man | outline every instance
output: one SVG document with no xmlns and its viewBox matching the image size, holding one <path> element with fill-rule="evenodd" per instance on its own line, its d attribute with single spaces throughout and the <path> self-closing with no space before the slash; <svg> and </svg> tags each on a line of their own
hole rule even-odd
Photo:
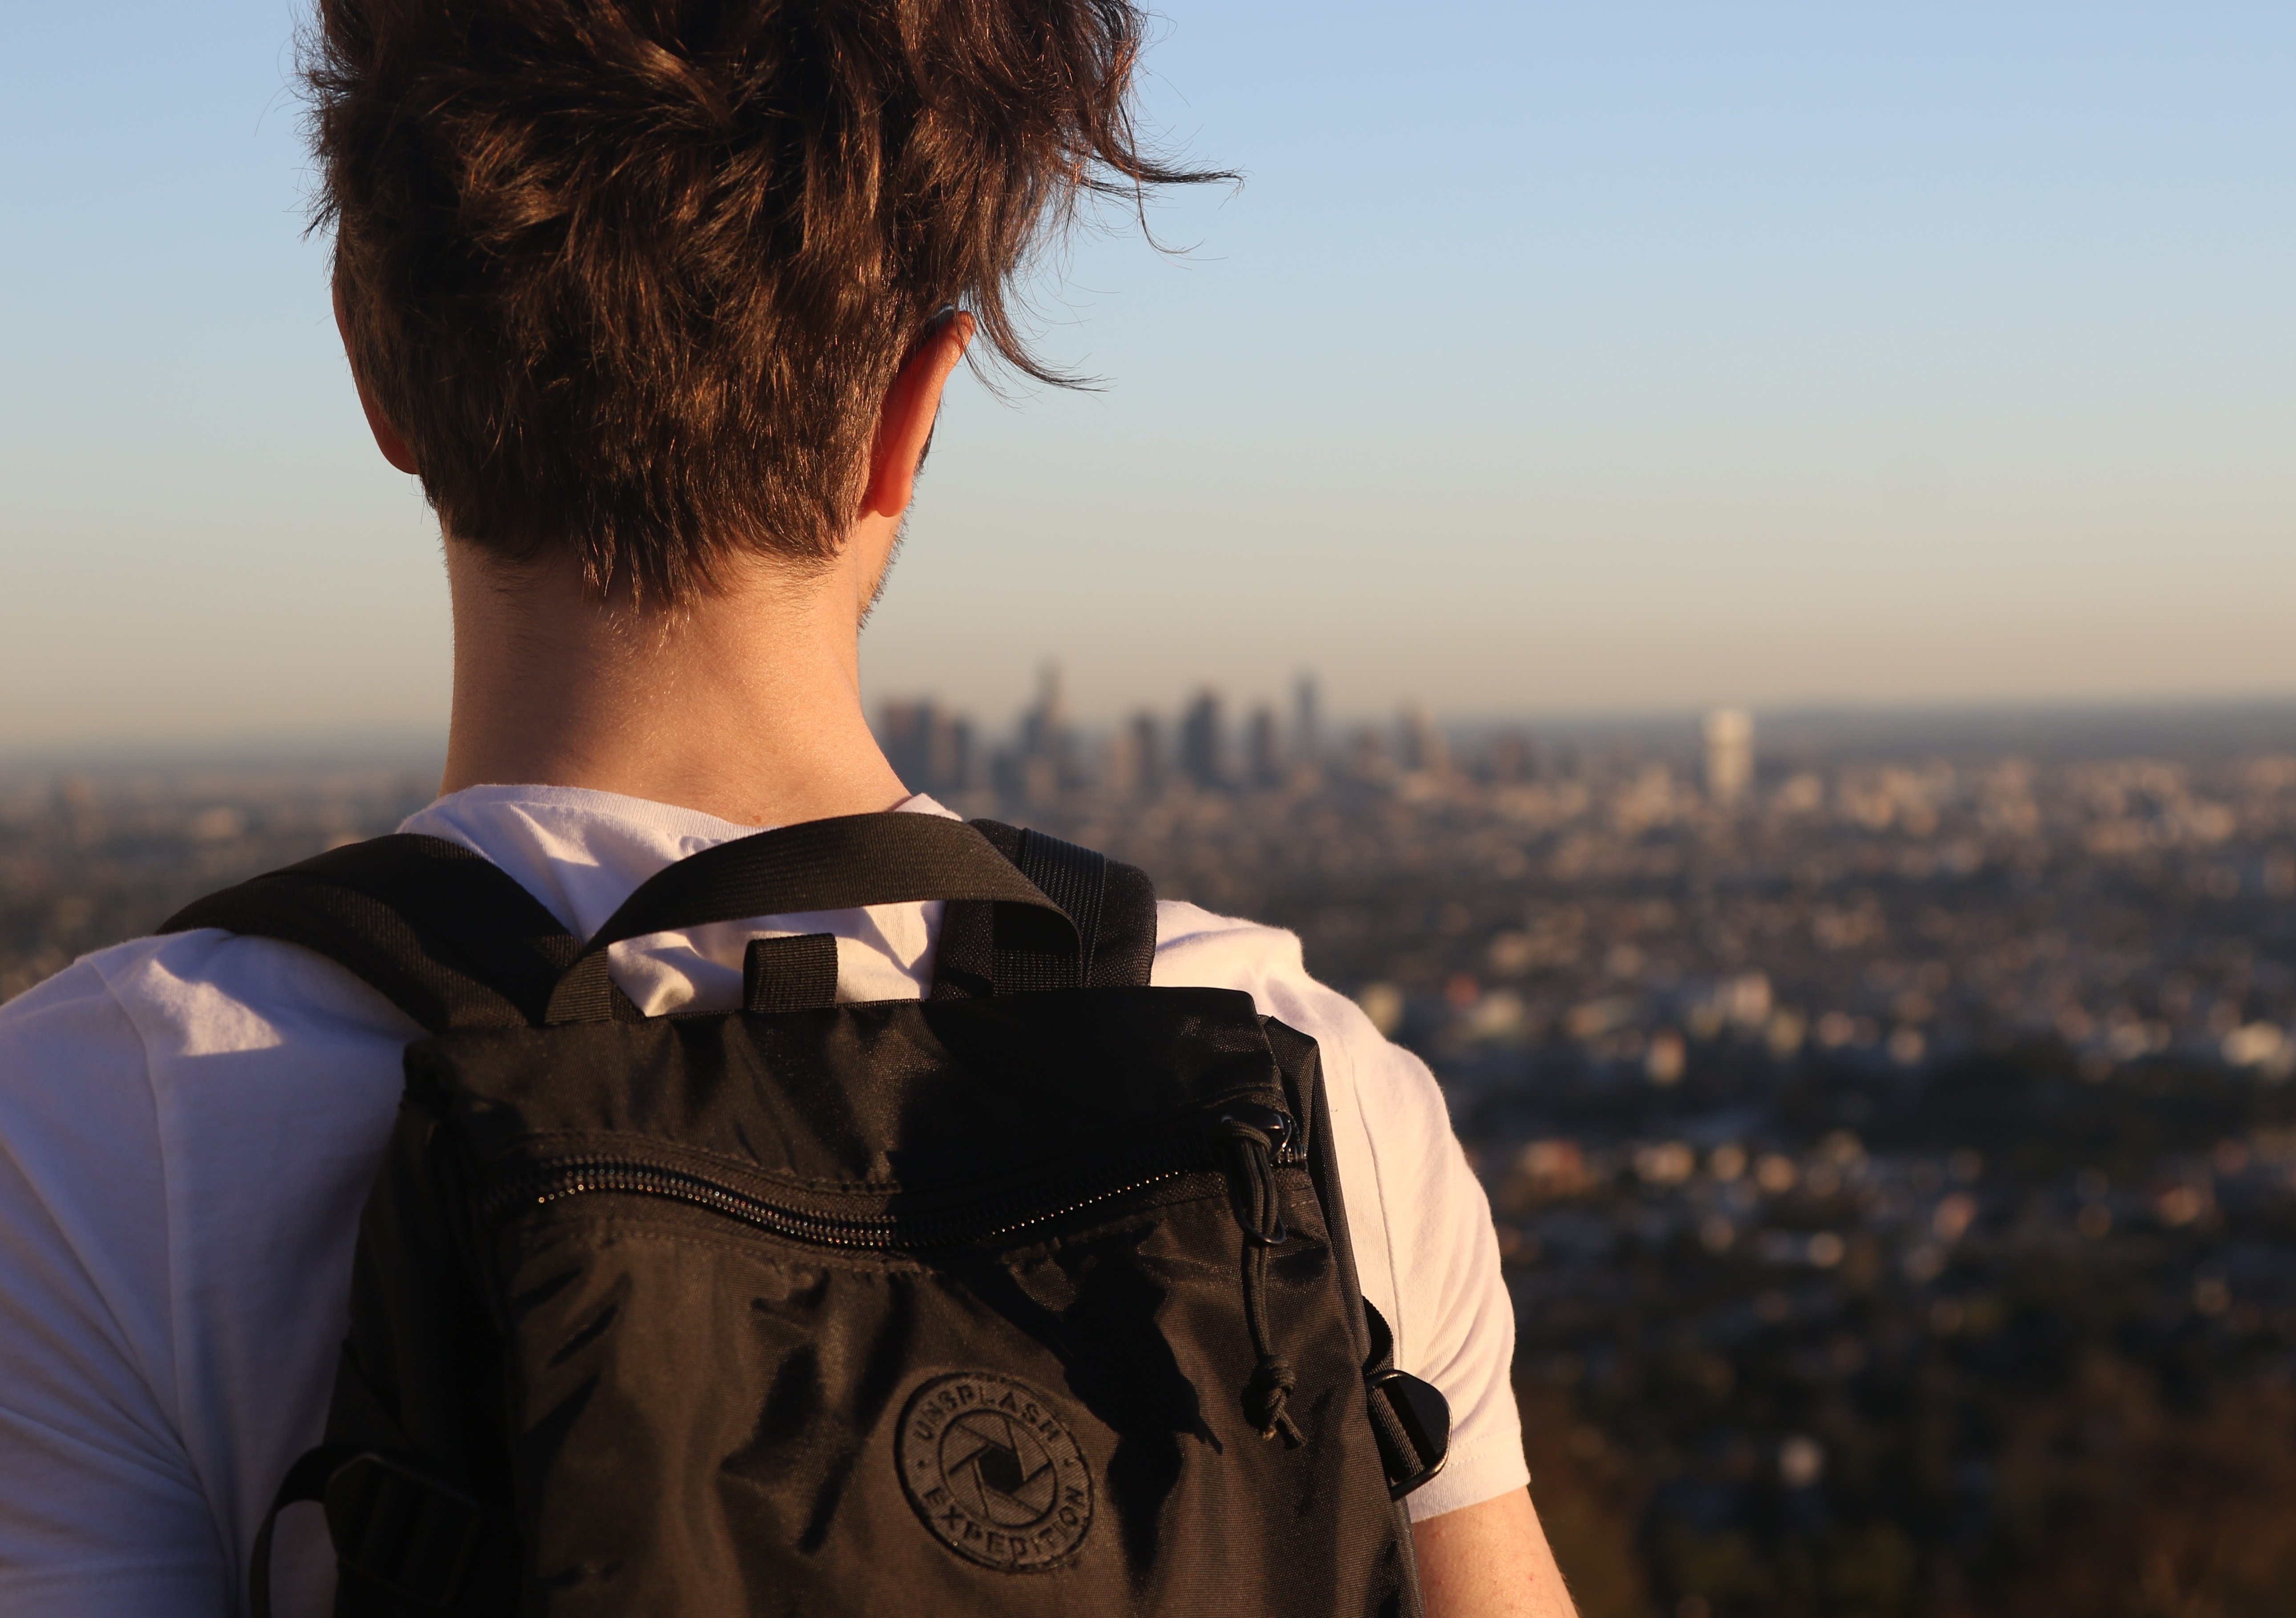
<svg viewBox="0 0 2296 1618">
<path fill-rule="evenodd" d="M 440 511 L 455 626 L 455 696 L 443 796 L 406 828 L 462 842 L 503 867 L 577 933 L 590 933 L 648 876 L 682 856 L 764 827 L 887 808 L 947 813 L 902 787 L 871 737 L 859 699 L 857 632 L 889 568 L 946 380 L 976 337 L 1040 378 L 1008 315 L 1007 285 L 1034 241 L 1086 192 L 1208 177 L 1155 163 L 1133 143 L 1128 100 L 1142 20 L 1123 0 L 830 0 L 811 9 L 748 0 L 321 0 L 310 71 L 342 336 L 376 444 Z M 274 1487 L 324 1425 L 358 1212 L 392 1120 L 410 1021 L 333 964 L 283 944 L 197 930 L 102 951 L 0 1009 L 0 1611 L 144 1618 L 241 1611 L 250 1546 Z M 1508 1376 L 1513 1322 L 1486 1209 L 1425 1069 L 1305 972 L 1288 934 L 1164 904 L 1153 982 L 1238 988 L 1321 1043 L 1365 1292 L 1396 1326 L 1398 1361 L 1445 1392 L 1456 1418 L 1448 1467 L 1410 1501 L 1428 1610 L 1442 1618 L 1570 1612 L 1529 1497 Z M 645 1013 L 737 1006 L 746 941 L 791 930 L 836 934 L 840 1000 L 914 997 L 930 979 L 941 907 L 916 904 L 714 926 L 614 946 L 612 973 Z M 324 1612 L 332 1572 L 308 1521 L 282 1531 L 279 1611 Z"/>
</svg>

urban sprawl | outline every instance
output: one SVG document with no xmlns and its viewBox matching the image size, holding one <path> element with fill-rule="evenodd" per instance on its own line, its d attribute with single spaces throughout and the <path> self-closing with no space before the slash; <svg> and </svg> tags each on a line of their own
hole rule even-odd
<svg viewBox="0 0 2296 1618">
<path fill-rule="evenodd" d="M 1788 746 L 1734 709 L 1663 728 L 1329 723 L 1308 682 L 1288 700 L 1231 715 L 1215 694 L 1109 728 L 1073 724 L 1051 679 L 1013 733 L 994 744 L 929 699 L 884 704 L 879 731 L 903 780 L 964 813 L 1035 824 L 1147 867 L 1165 895 L 1292 927 L 1312 968 L 1431 1063 L 1492 1199 L 1518 1307 L 1519 1384 L 1541 1507 L 1588 1614 L 2263 1613 L 2296 1578 L 2296 714 L 2283 748 L 2199 727 L 2173 745 L 2016 748 L 1939 731 L 1898 748 L 1881 736 Z M 195 893 L 391 824 L 430 796 L 422 772 L 385 764 L 279 764 L 69 771 L 20 767 L 0 780 L 0 995 L 20 993 L 81 952 L 148 927 Z"/>
</svg>

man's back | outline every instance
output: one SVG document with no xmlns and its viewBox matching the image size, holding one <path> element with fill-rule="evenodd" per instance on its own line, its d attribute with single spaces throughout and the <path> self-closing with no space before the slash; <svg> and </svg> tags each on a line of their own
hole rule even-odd
<svg viewBox="0 0 2296 1618">
<path fill-rule="evenodd" d="M 357 1216 L 398 1104 L 400 1049 L 421 1031 L 340 969 L 288 945 L 201 932 L 129 944 L 89 958 L 0 1011 L 0 1601 L 11 1613 L 222 1612 L 240 1598 L 247 1549 L 280 1475 L 319 1434 L 341 1330 Z M 1411 1504 L 1420 1518 L 1502 1495 L 1525 1481 L 1507 1373 L 1513 1327 L 1483 1203 L 1423 1066 L 1382 1040 L 1347 1001 L 1308 978 L 1291 936 L 1169 903 L 1161 907 L 1154 983 L 1247 989 L 1260 1008 L 1319 1040 L 1365 1295 L 1396 1324 L 1399 1363 L 1442 1388 L 1456 1418 L 1451 1463 Z M 695 813 L 606 793 L 549 788 L 478 788 L 441 799 L 406 827 L 464 843 L 505 868 L 578 933 L 594 931 L 640 881 L 673 860 L 752 829 Z M 738 1005 L 742 948 L 758 931 L 837 933 L 841 1000 L 910 998 L 929 981 L 939 906 L 903 905 L 767 923 L 732 923 L 617 946 L 615 977 L 649 1013 Z M 281 1549 L 282 1612 L 321 1611 L 330 1570 L 308 1524 Z"/>
</svg>

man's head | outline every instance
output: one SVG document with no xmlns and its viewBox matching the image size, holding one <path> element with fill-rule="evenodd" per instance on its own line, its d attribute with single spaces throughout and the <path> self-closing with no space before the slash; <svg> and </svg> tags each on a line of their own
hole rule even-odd
<svg viewBox="0 0 2296 1618">
<path fill-rule="evenodd" d="M 1128 101 L 1143 20 L 1128 0 L 321 0 L 308 69 L 346 341 L 370 404 L 404 442 L 451 535 L 510 560 L 564 548 L 593 584 L 661 603 L 707 592 L 739 559 L 761 555 L 806 568 L 832 556 L 865 495 L 880 412 L 906 357 L 949 305 L 967 310 L 997 355 L 1029 375 L 1057 381 L 1029 352 L 1008 303 L 1010 281 L 1084 192 L 1207 177 L 1159 165 L 1135 141 Z"/>
</svg>

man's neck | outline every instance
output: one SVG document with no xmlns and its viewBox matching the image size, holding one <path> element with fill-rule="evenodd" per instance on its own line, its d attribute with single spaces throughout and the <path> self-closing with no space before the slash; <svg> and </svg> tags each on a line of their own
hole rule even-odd
<svg viewBox="0 0 2296 1618">
<path fill-rule="evenodd" d="M 771 825 L 891 808 L 907 795 L 866 725 L 858 684 L 858 619 L 866 592 L 842 565 L 801 577 L 763 568 L 686 609 L 639 611 L 588 599 L 571 564 L 506 568 L 464 543 L 447 543 L 455 625 L 455 698 L 443 791 L 483 784 L 545 784 L 600 789 L 692 808 L 742 824 Z"/>
</svg>

